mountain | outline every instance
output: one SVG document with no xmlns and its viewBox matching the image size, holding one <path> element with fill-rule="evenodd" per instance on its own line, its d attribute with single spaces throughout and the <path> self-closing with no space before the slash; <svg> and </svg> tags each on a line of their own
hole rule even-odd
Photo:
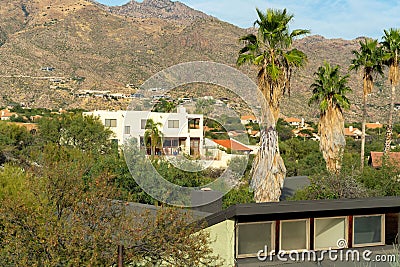
<svg viewBox="0 0 400 267">
<path fill-rule="evenodd" d="M 144 0 L 141 4 L 134 1 L 119 7 L 108 7 L 90 0 L 2 0 L 0 12 L 0 85 L 1 93 L 0 106 L 15 102 L 34 107 L 102 109 L 107 108 L 125 108 L 129 102 L 125 101 L 107 101 L 95 98 L 77 98 L 73 93 L 84 89 L 109 90 L 113 92 L 134 93 L 134 89 L 125 85 L 140 86 L 145 80 L 159 71 L 179 63 L 194 61 L 213 61 L 235 66 L 236 57 L 241 45 L 237 39 L 249 31 L 242 29 L 190 8 L 181 3 L 167 0 Z M 315 120 L 319 113 L 307 106 L 307 100 L 310 95 L 309 86 L 312 82 L 313 74 L 325 59 L 342 66 L 342 70 L 347 71 L 351 57 L 351 51 L 358 48 L 358 40 L 326 39 L 320 36 L 309 36 L 295 42 L 295 46 L 304 51 L 310 57 L 307 67 L 296 73 L 293 81 L 291 98 L 285 98 L 282 108 L 282 113 L 287 116 L 299 116 Z M 372 121 L 381 120 L 387 115 L 383 112 L 388 100 L 386 90 L 378 91 L 371 98 L 370 116 Z M 355 93 L 350 97 L 356 105 L 347 113 L 349 120 L 359 119 L 360 113 L 361 75 L 353 73 L 350 84 Z M 256 70 L 250 67 L 241 67 L 240 70 L 254 78 Z"/>
<path fill-rule="evenodd" d="M 149 18 L 156 18 L 163 19 L 186 25 L 190 24 L 197 19 L 206 19 L 211 17 L 199 11 L 193 9 L 185 5 L 180 2 L 174 2 L 167 0 L 145 0 L 141 3 L 140 3 L 133 0 L 122 6 L 117 6 L 109 7 L 98 3 L 94 1 L 93 2 L 111 13 L 123 16 L 129 17 L 142 18 L 142 19 Z"/>
</svg>

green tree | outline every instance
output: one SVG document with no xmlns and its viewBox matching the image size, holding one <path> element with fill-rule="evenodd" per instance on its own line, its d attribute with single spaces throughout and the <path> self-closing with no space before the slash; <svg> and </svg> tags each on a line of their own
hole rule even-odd
<svg viewBox="0 0 400 267">
<path fill-rule="evenodd" d="M 312 140 L 307 139 L 303 141 L 302 139 L 297 138 L 294 138 L 281 142 L 280 143 L 280 149 L 287 168 L 287 176 L 304 176 L 315 175 L 323 173 L 326 171 L 324 160 L 322 155 L 318 148 L 318 143 Z"/>
<path fill-rule="evenodd" d="M 397 86 L 399 81 L 399 77 L 400 39 L 400 29 L 388 29 L 390 30 L 384 30 L 383 42 L 382 40 L 381 44 L 383 46 L 384 56 L 383 55 L 384 64 L 389 67 L 389 76 L 388 76 L 391 87 L 391 101 L 389 115 L 388 123 L 386 131 L 385 140 L 384 152 L 385 156 L 389 151 L 390 153 L 393 131 L 393 123 L 394 105 L 396 89 L 396 84 Z"/>
<path fill-rule="evenodd" d="M 389 159 L 384 159 L 384 163 L 380 169 L 375 169 L 371 167 L 366 167 L 363 172 L 360 176 L 360 180 L 364 185 L 367 188 L 371 191 L 373 195 L 380 196 L 400 196 L 400 187 L 399 178 L 400 172 L 398 166 L 394 165 L 392 161 L 388 158 Z"/>
<path fill-rule="evenodd" d="M 309 87 L 313 90 L 313 94 L 309 101 L 309 105 L 315 103 L 319 103 L 320 117 L 319 125 L 320 145 L 320 149 L 326 162 L 327 170 L 333 174 L 337 174 L 340 172 L 345 143 L 343 109 L 347 109 L 350 107 L 350 103 L 345 94 L 352 90 L 347 85 L 349 75 L 342 76 L 340 75 L 338 66 L 332 68 L 329 63 L 325 62 L 323 66 L 319 67 L 317 72 L 315 74 L 315 82 Z"/>
<path fill-rule="evenodd" d="M 207 225 L 204 223 L 192 223 L 195 218 L 192 212 L 168 207 L 163 207 L 154 212 L 148 210 L 131 213 L 123 223 L 121 227 L 123 235 L 122 240 L 125 245 L 126 257 L 125 263 L 130 266 L 197 266 L 201 267 L 216 266 L 223 266 L 221 261 L 218 256 L 213 255 L 209 243 L 211 242 L 209 233 L 201 229 Z M 135 221 L 140 221 L 140 223 L 132 224 Z"/>
<path fill-rule="evenodd" d="M 367 96 L 372 92 L 374 84 L 374 75 L 377 74 L 383 75 L 382 50 L 378 44 L 377 40 L 364 39 L 366 40 L 359 42 L 360 46 L 360 51 L 354 50 L 352 52 L 355 58 L 353 59 L 349 69 L 357 71 L 362 68 L 363 74 L 363 108 L 362 125 L 361 148 L 361 155 L 360 159 L 361 167 L 361 171 L 364 167 L 365 157 L 365 134 L 366 128 L 367 106 Z"/>
<path fill-rule="evenodd" d="M 285 141 L 293 138 L 294 137 L 293 128 L 290 124 L 286 122 L 281 118 L 279 118 L 277 122 L 276 129 L 279 135 L 280 141 Z"/>
<path fill-rule="evenodd" d="M 156 150 L 157 147 L 161 148 L 162 146 L 162 135 L 163 135 L 159 127 L 162 127 L 162 124 L 159 122 L 155 123 L 153 119 L 148 119 L 146 122 L 144 140 L 145 144 L 150 144 L 151 156 L 154 157 Z"/>
<path fill-rule="evenodd" d="M 28 132 L 26 128 L 18 126 L 18 125 L 10 123 L 0 121 L 0 165 L 8 161 L 20 161 L 26 157 L 25 153 L 28 147 L 32 144 L 33 140 L 33 136 Z"/>
<path fill-rule="evenodd" d="M 109 152 L 111 148 L 109 140 L 113 133 L 110 129 L 105 128 L 98 118 L 91 116 L 84 116 L 81 114 L 67 114 L 59 117 L 51 118 L 42 118 L 39 122 L 39 131 L 38 140 L 40 145 L 53 143 L 59 146 L 65 146 L 77 148 L 86 151 L 90 151 L 100 153 Z"/>
<path fill-rule="evenodd" d="M 278 119 L 281 99 L 286 91 L 290 94 L 290 83 L 293 71 L 298 68 L 304 65 L 306 61 L 306 55 L 301 51 L 297 49 L 292 49 L 292 43 L 295 38 L 309 33 L 308 30 L 299 29 L 291 31 L 289 29 L 289 24 L 294 16 L 287 13 L 286 9 L 281 10 L 267 9 L 266 13 L 257 9 L 258 18 L 253 25 L 258 27 L 257 34 L 251 34 L 241 37 L 240 40 L 244 42 L 245 46 L 239 51 L 239 56 L 236 63 L 240 66 L 245 63 L 249 63 L 258 66 L 258 87 L 267 102 L 263 109 L 262 124 L 268 123 L 267 118 L 268 110 L 272 115 L 274 121 L 267 126 L 263 125 L 261 136 L 261 148 L 254 165 L 252 186 L 254 189 L 256 202 L 275 201 L 279 201 L 280 191 L 286 171 L 283 161 L 279 153 L 278 138 L 275 126 Z"/>
<path fill-rule="evenodd" d="M 93 154 L 79 149 L 51 144 L 45 146 L 38 165 L 26 171 L 20 168 L 7 165 L 0 172 L 0 266 L 115 266 L 117 258 L 116 252 L 117 244 L 126 246 L 125 264 L 135 266 L 154 266 L 168 261 L 172 266 L 212 266 L 219 259 L 211 254 L 209 234 L 200 230 L 203 224 L 192 223 L 195 219 L 189 211 L 167 208 L 161 208 L 155 213 L 146 206 L 119 201 L 121 193 L 114 185 L 115 176 L 106 169 L 100 172 L 91 172 L 96 161 Z"/>
<path fill-rule="evenodd" d="M 161 98 L 159 103 L 157 103 L 153 110 L 155 112 L 162 112 L 169 113 L 173 112 L 176 108 L 176 104 L 172 101 L 169 101 L 163 98 Z"/>
<path fill-rule="evenodd" d="M 310 179 L 310 185 L 306 187 L 295 192 L 295 194 L 291 200 L 313 200 L 326 199 L 365 198 L 370 196 L 369 190 L 360 182 L 359 182 L 357 174 L 346 172 L 346 174 L 335 175 L 329 174 L 321 177 L 321 175 L 312 176 Z"/>
</svg>

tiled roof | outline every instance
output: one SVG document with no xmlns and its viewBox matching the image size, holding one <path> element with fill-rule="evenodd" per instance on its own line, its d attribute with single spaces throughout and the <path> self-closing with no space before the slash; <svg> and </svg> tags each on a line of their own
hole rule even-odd
<svg viewBox="0 0 400 267">
<path fill-rule="evenodd" d="M 366 128 L 372 129 L 383 128 L 383 124 L 377 123 L 366 123 Z"/>
<path fill-rule="evenodd" d="M 11 116 L 16 115 L 16 113 L 11 112 L 8 110 L 1 110 L 0 113 L 0 117 L 13 117 Z"/>
<path fill-rule="evenodd" d="M 344 132 L 345 136 L 355 136 L 361 134 L 361 131 L 357 128 L 353 128 L 351 132 L 350 129 L 351 128 L 344 128 Z"/>
<path fill-rule="evenodd" d="M 254 120 L 252 121 L 257 120 L 255 116 L 251 115 L 244 115 L 246 116 L 241 116 L 241 120 Z"/>
<path fill-rule="evenodd" d="M 223 140 L 213 140 L 214 142 L 223 147 L 229 149 L 236 151 L 252 151 L 252 149 L 248 147 L 233 139 L 227 139 Z"/>
<path fill-rule="evenodd" d="M 380 168 L 382 166 L 382 162 L 383 152 L 372 152 L 371 150 L 370 155 L 369 163 L 372 167 L 376 168 Z M 396 165 L 400 167 L 400 152 L 391 152 L 387 155 L 389 155 L 389 164 L 391 164 Z"/>
<path fill-rule="evenodd" d="M 297 118 L 292 117 L 284 119 L 285 121 L 289 123 L 296 122 L 302 122 L 302 120 Z"/>
</svg>

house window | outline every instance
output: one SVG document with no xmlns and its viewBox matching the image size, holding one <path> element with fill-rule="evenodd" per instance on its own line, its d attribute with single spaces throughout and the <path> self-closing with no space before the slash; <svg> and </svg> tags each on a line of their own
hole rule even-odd
<svg viewBox="0 0 400 267">
<path fill-rule="evenodd" d="M 105 126 L 108 127 L 117 127 L 117 120 L 115 119 L 105 119 Z"/>
<path fill-rule="evenodd" d="M 163 143 L 163 147 L 178 147 L 178 139 L 176 138 L 165 138 Z"/>
<path fill-rule="evenodd" d="M 140 147 L 143 148 L 145 147 L 144 137 L 140 136 L 139 141 Z"/>
<path fill-rule="evenodd" d="M 258 251 L 263 250 L 267 247 L 267 253 L 274 250 L 274 234 L 275 222 L 254 222 L 252 223 L 238 223 L 236 230 L 236 249 L 237 257 L 241 258 L 248 257 L 253 257 L 257 255 Z"/>
<path fill-rule="evenodd" d="M 188 120 L 189 128 L 190 129 L 200 129 L 200 118 L 192 118 L 194 119 L 190 119 Z"/>
<path fill-rule="evenodd" d="M 125 126 L 124 130 L 124 134 L 130 134 L 131 133 L 130 126 Z"/>
<path fill-rule="evenodd" d="M 281 221 L 280 226 L 280 250 L 288 251 L 295 250 L 309 250 L 309 222 L 308 218 L 303 220 L 299 220 Z"/>
<path fill-rule="evenodd" d="M 168 128 L 179 128 L 179 120 L 168 120 Z"/>
<path fill-rule="evenodd" d="M 353 246 L 356 247 L 374 245 L 384 245 L 384 215 L 370 215 L 368 216 L 353 216 Z"/>
<path fill-rule="evenodd" d="M 141 122 L 141 129 L 145 129 L 146 127 L 147 120 L 146 119 L 142 119 Z"/>
<path fill-rule="evenodd" d="M 333 217 L 329 218 L 316 218 L 314 222 L 314 245 L 317 250 L 321 249 L 338 248 L 337 244 L 339 240 L 347 240 L 347 221 L 346 217 Z"/>
</svg>

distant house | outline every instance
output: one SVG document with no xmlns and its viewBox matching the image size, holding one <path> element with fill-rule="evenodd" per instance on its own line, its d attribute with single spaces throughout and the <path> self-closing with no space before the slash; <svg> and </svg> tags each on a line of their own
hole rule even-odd
<svg viewBox="0 0 400 267">
<path fill-rule="evenodd" d="M 362 133 L 358 128 L 354 128 L 353 126 L 349 126 L 349 128 L 345 128 L 344 131 L 345 136 L 348 137 L 353 137 L 355 139 L 359 139 L 361 137 Z"/>
<path fill-rule="evenodd" d="M 134 93 L 136 94 L 131 94 L 130 98 L 144 98 L 145 96 L 143 94 L 139 93 Z"/>
<path fill-rule="evenodd" d="M 14 122 L 7 122 L 8 124 L 17 125 L 17 126 L 26 128 L 27 131 L 33 135 L 35 135 L 37 133 L 38 129 L 38 124 L 34 123 L 30 123 Z"/>
<path fill-rule="evenodd" d="M 251 123 L 258 123 L 258 122 L 257 118 L 253 115 L 244 115 L 246 116 L 241 116 L 240 121 L 241 119 L 241 124 L 245 125 Z"/>
<path fill-rule="evenodd" d="M 42 67 L 41 70 L 44 71 L 53 71 L 56 69 L 53 67 Z"/>
<path fill-rule="evenodd" d="M 372 152 L 371 150 L 368 164 L 371 166 L 376 169 L 378 169 L 382 167 L 382 164 L 383 152 Z M 390 165 L 391 164 L 400 167 L 400 152 L 391 152 L 387 155 L 389 155 L 388 160 Z"/>
<path fill-rule="evenodd" d="M 81 90 L 74 94 L 75 96 L 80 97 L 91 97 L 89 96 L 98 97 L 104 97 L 110 94 L 111 92 L 112 91 L 92 90 Z"/>
<path fill-rule="evenodd" d="M 5 110 L 1 110 L 0 113 L 0 119 L 4 121 L 7 120 L 11 120 L 9 119 L 13 116 L 19 116 L 16 113 L 12 112 L 11 112 L 7 109 L 3 109 Z"/>
<path fill-rule="evenodd" d="M 125 99 L 126 97 L 126 95 L 121 93 L 111 93 L 107 95 L 109 98 L 116 99 Z"/>
<path fill-rule="evenodd" d="M 248 130 L 248 134 L 252 137 L 260 137 L 260 131 L 249 129 Z"/>
<path fill-rule="evenodd" d="M 253 150 L 253 149 L 245 145 L 240 142 L 233 139 L 226 139 L 224 140 L 213 140 L 213 142 L 217 143 L 221 148 L 228 149 L 232 151 L 240 152 L 246 154 L 250 154 Z"/>
<path fill-rule="evenodd" d="M 247 133 L 246 131 L 242 130 L 231 130 L 233 131 L 228 131 L 228 135 L 231 137 L 236 137 Z"/>
<path fill-rule="evenodd" d="M 163 140 L 162 151 L 158 151 L 166 155 L 176 155 L 183 153 L 194 156 L 202 156 L 201 144 L 203 144 L 203 115 L 199 114 L 187 114 L 185 107 L 178 107 L 177 113 L 164 113 L 145 111 L 102 111 L 84 112 L 83 114 L 87 116 L 93 115 L 101 120 L 104 125 L 114 132 L 114 140 L 121 146 L 129 139 L 135 138 L 140 149 L 146 149 L 144 137 L 146 130 L 146 124 L 148 119 L 152 119 L 156 123 L 161 123 L 160 130 L 163 135 Z"/>
<path fill-rule="evenodd" d="M 310 138 L 313 140 L 318 141 L 319 141 L 320 138 L 319 137 L 317 134 L 313 133 L 315 129 L 311 127 L 301 127 L 297 128 L 292 130 L 292 131 L 295 137 Z"/>
<path fill-rule="evenodd" d="M 40 120 L 43 116 L 39 115 L 32 115 L 34 116 L 30 116 L 30 120 L 34 122 L 36 122 Z"/>
<path fill-rule="evenodd" d="M 366 128 L 369 129 L 378 129 L 383 128 L 383 124 L 382 124 L 378 122 L 374 123 L 366 123 Z"/>
<path fill-rule="evenodd" d="M 300 127 L 304 127 L 304 119 L 295 118 L 293 117 L 288 117 L 290 118 L 285 118 L 284 121 L 288 123 L 292 126 Z"/>
</svg>

